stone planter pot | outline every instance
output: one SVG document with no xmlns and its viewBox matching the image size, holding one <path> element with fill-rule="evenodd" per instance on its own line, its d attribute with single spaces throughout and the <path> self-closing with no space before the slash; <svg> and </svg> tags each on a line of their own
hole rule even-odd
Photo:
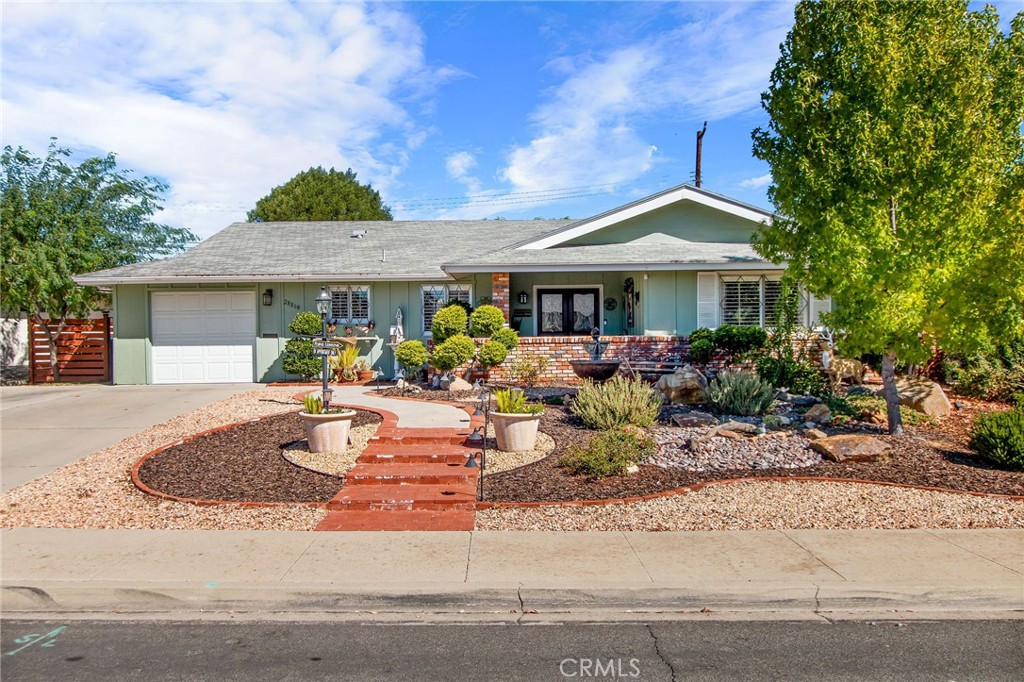
<svg viewBox="0 0 1024 682">
<path fill-rule="evenodd" d="M 535 447 L 541 414 L 517 414 L 490 412 L 490 420 L 494 427 L 498 450 L 506 452 L 521 452 L 532 451 Z"/>
<path fill-rule="evenodd" d="M 310 452 L 318 453 L 329 452 L 344 452 L 347 448 L 352 421 L 356 414 L 355 410 L 347 410 L 342 412 L 323 414 L 310 414 L 304 411 L 298 413 L 304 424 Z"/>
</svg>

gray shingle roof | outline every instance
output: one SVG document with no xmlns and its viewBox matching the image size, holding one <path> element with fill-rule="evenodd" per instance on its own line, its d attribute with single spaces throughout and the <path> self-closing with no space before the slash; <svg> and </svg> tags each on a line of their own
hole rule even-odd
<svg viewBox="0 0 1024 682">
<path fill-rule="evenodd" d="M 309 222 L 235 223 L 181 255 L 161 260 L 130 265 L 79 276 L 75 281 L 88 285 L 174 281 L 269 281 L 337 279 L 414 280 L 445 279 L 449 277 L 441 268 L 442 263 L 467 260 L 521 240 L 533 238 L 560 228 L 572 222 L 567 220 L 491 221 L 441 221 Z M 354 230 L 365 230 L 365 236 L 358 239 L 351 236 Z"/>
</svg>

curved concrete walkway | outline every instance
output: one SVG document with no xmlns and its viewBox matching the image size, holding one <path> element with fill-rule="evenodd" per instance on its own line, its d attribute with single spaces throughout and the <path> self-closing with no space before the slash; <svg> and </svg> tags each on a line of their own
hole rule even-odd
<svg viewBox="0 0 1024 682">
<path fill-rule="evenodd" d="M 470 423 L 470 417 L 464 410 L 448 405 L 418 400 L 405 400 L 385 397 L 378 395 L 369 386 L 334 386 L 333 403 L 357 407 L 377 408 L 392 412 L 398 416 L 398 428 L 466 428 Z"/>
</svg>

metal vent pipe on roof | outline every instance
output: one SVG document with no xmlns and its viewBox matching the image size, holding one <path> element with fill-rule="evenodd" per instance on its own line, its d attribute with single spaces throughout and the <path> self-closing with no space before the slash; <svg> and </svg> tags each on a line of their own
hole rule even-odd
<svg viewBox="0 0 1024 682">
<path fill-rule="evenodd" d="M 352 230 L 351 238 L 355 238 L 362 239 L 366 234 L 366 230 L 360 229 Z"/>
</svg>

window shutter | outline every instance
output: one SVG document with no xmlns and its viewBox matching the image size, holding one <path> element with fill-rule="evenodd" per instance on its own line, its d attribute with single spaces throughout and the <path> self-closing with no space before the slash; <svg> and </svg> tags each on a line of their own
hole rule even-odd
<svg viewBox="0 0 1024 682">
<path fill-rule="evenodd" d="M 350 293 L 351 318 L 350 322 L 353 324 L 365 325 L 369 322 L 370 314 L 369 291 L 369 287 L 365 286 L 360 286 L 356 287 L 352 287 Z"/>
<path fill-rule="evenodd" d="M 809 304 L 808 305 L 808 326 L 813 329 L 817 329 L 822 327 L 820 320 L 820 315 L 831 311 L 831 298 L 827 296 L 823 298 L 817 298 L 814 294 L 808 293 Z"/>
<path fill-rule="evenodd" d="M 697 277 L 697 327 L 717 328 L 718 324 L 719 302 L 718 288 L 719 278 L 716 272 L 698 272 Z"/>
</svg>

